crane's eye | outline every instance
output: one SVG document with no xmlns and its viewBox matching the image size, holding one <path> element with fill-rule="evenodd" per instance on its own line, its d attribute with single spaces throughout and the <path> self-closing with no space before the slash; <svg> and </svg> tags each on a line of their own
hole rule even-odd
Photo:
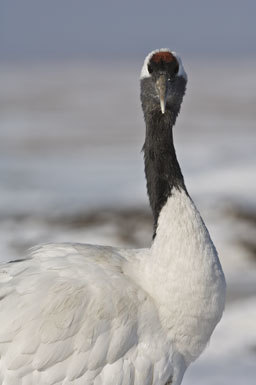
<svg viewBox="0 0 256 385">
<path fill-rule="evenodd" d="M 177 64 L 174 69 L 174 74 L 176 75 L 178 73 L 179 69 L 179 65 Z"/>
<path fill-rule="evenodd" d="M 153 69 L 151 65 L 149 63 L 148 66 L 148 72 L 151 74 L 153 71 Z"/>
</svg>

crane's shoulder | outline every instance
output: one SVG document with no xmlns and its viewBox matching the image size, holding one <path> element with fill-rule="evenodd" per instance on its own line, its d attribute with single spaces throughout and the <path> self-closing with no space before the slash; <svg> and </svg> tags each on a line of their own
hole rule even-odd
<svg viewBox="0 0 256 385">
<path fill-rule="evenodd" d="M 44 245 L 34 249 L 28 259 L 2 265 L 0 271 L 0 382 L 7 385 L 40 384 L 78 384 L 114 384 L 113 379 L 119 376 L 121 384 L 133 384 L 136 377 L 136 383 L 152 383 L 153 377 L 168 379 L 172 370 L 170 359 L 171 346 L 161 328 L 155 307 L 149 296 L 125 275 L 122 270 L 122 257 L 115 248 L 73 244 L 59 244 L 57 245 Z"/>
</svg>

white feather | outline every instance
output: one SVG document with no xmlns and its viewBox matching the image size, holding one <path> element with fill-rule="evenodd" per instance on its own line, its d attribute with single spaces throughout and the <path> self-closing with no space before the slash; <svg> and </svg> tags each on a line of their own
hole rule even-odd
<svg viewBox="0 0 256 385">
<path fill-rule="evenodd" d="M 148 359 L 153 369 L 155 354 L 158 359 L 170 344 L 164 340 L 164 332 L 160 326 L 155 305 L 149 296 L 144 292 L 127 276 L 123 272 L 122 267 L 126 259 L 122 257 L 116 249 L 83 245 L 44 245 L 33 251 L 31 259 L 17 264 L 2 265 L 1 272 L 5 271 L 10 278 L 1 285 L 8 285 L 10 294 L 0 302 L 1 334 L 8 336 L 8 343 L 0 343 L 1 354 L 0 371 L 4 376 L 6 384 L 22 385 L 22 379 L 26 374 L 26 381 L 38 384 L 48 384 L 60 381 L 69 381 L 72 385 L 79 378 L 87 384 L 86 379 L 89 373 L 93 380 L 104 385 L 120 372 L 124 378 L 124 384 L 136 372 L 138 344 L 149 346 L 154 339 L 155 348 L 153 357 L 149 354 Z M 31 290 L 28 290 L 28 282 L 31 282 Z M 14 377 L 10 376 L 10 370 L 15 373 Z M 157 349 L 160 337 L 162 342 Z M 142 377 L 141 370 L 137 376 Z M 32 339 L 29 333 L 33 333 Z M 125 377 L 123 372 L 125 366 Z"/>
</svg>

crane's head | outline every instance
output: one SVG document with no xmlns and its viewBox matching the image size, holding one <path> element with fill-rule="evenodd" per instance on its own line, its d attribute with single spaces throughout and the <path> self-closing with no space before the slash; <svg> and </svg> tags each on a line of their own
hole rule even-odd
<svg viewBox="0 0 256 385">
<path fill-rule="evenodd" d="M 185 90 L 187 81 L 187 76 L 182 65 L 182 62 L 178 55 L 168 49 L 160 49 L 151 52 L 145 59 L 141 73 L 141 97 L 144 113 L 159 110 L 164 115 L 168 110 L 179 110 Z"/>
</svg>

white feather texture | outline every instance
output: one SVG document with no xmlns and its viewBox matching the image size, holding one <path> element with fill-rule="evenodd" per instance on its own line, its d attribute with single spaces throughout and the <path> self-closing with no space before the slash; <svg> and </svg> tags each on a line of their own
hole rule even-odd
<svg viewBox="0 0 256 385">
<path fill-rule="evenodd" d="M 151 77 L 151 76 L 148 71 L 148 65 L 151 58 L 155 53 L 160 52 L 169 52 L 174 56 L 175 56 L 179 64 L 179 70 L 176 76 L 180 76 L 187 80 L 187 75 L 184 69 L 181 58 L 180 57 L 177 53 L 167 48 L 161 48 L 163 49 L 158 49 L 151 52 L 146 56 L 141 72 L 140 79 Z"/>
<path fill-rule="evenodd" d="M 33 250 L 28 260 L 2 265 L 0 272 L 0 380 L 2 385 L 48 384 L 91 385 L 165 385 L 169 380 L 174 385 L 180 384 L 186 368 L 204 349 L 216 324 L 220 319 L 224 308 L 225 282 L 217 254 L 204 224 L 192 201 L 185 193 L 175 190 L 160 214 L 157 236 L 151 248 L 139 250 L 122 250 L 109 247 L 75 244 L 53 244 L 43 245 Z"/>
<path fill-rule="evenodd" d="M 32 252 L 31 258 L 25 261 L 3 265 L 1 269 L 0 336 L 0 373 L 4 380 L 3 385 L 44 384 L 126 384 L 164 384 L 173 373 L 172 362 L 172 348 L 171 341 L 166 339 L 166 333 L 161 326 L 156 306 L 152 298 L 123 272 L 123 264 L 128 262 L 114 248 L 75 244 L 58 244 L 54 245 L 43 245 Z"/>
<path fill-rule="evenodd" d="M 216 250 L 209 235 L 208 231 L 199 213 L 190 197 L 183 191 L 174 188 L 160 214 L 158 222 L 157 234 L 149 253 L 146 263 L 142 260 L 135 268 L 136 281 L 141 283 L 145 291 L 149 293 L 158 305 L 158 310 L 161 322 L 170 332 L 170 338 L 184 358 L 187 364 L 196 359 L 204 349 L 215 327 L 222 315 L 225 304 L 225 293 L 226 287 L 225 280 Z"/>
</svg>

